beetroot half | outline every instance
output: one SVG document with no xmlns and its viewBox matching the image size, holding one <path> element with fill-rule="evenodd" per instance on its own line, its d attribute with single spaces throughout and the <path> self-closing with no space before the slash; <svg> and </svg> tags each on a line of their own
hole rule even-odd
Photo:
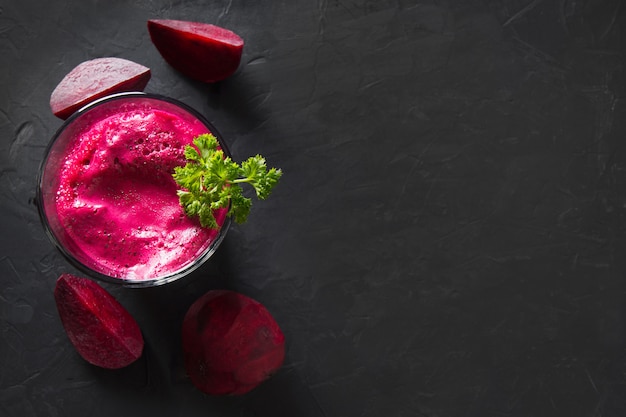
<svg viewBox="0 0 626 417">
<path fill-rule="evenodd" d="M 110 369 L 116 369 L 124 367 L 134 362 L 141 356 L 145 344 L 138 324 L 126 309 L 109 293 L 94 281 L 69 274 L 62 274 L 57 281 L 54 296 L 61 321 L 70 340 L 78 352 L 87 362 L 100 367 Z"/>
<path fill-rule="evenodd" d="M 183 74 L 193 79 L 207 83 L 217 82 L 225 79 L 233 74 L 240 64 L 244 42 L 242 38 L 230 30 L 213 25 L 204 23 L 175 20 L 166 20 L 152 19 L 147 22 L 148 30 L 153 44 L 167 63 Z"/>
<path fill-rule="evenodd" d="M 114 57 L 104 57 L 82 62 L 66 75 L 52 92 L 50 99 L 50 106 L 53 113 L 58 117 L 64 120 L 80 108 L 99 98 L 115 93 L 134 91 L 143 91 L 151 77 L 151 72 L 149 68 L 128 60 Z"/>
<path fill-rule="evenodd" d="M 265 307 L 258 302 L 244 295 L 229 290 L 214 290 L 208 292 L 191 305 L 184 319 L 182 329 L 182 343 L 185 368 L 192 382 L 199 390 L 212 395 L 240 395 L 248 392 L 270 377 L 282 365 L 285 355 L 285 339 L 281 329 Z"/>
</svg>

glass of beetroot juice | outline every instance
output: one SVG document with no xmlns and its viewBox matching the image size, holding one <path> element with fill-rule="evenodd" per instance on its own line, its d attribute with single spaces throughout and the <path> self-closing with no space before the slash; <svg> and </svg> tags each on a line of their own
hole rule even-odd
<svg viewBox="0 0 626 417">
<path fill-rule="evenodd" d="M 200 134 L 211 133 L 216 136 L 225 155 L 230 155 L 221 135 L 202 115 L 186 105 L 173 99 L 146 93 L 120 93 L 94 101 L 68 118 L 54 136 L 47 149 L 39 174 L 37 201 L 44 228 L 53 243 L 73 265 L 94 278 L 133 287 L 150 287 L 175 281 L 189 274 L 212 256 L 226 235 L 230 222 L 226 208 L 214 212 L 219 229 L 202 228 L 198 220 L 186 216 L 176 196 L 178 187 L 172 176 L 175 166 L 185 165 L 184 147 Z"/>
</svg>

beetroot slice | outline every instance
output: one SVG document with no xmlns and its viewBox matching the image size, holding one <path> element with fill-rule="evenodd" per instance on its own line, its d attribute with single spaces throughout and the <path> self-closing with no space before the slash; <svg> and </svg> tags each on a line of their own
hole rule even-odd
<svg viewBox="0 0 626 417">
<path fill-rule="evenodd" d="M 224 80 L 233 74 L 240 64 L 244 42 L 242 38 L 230 30 L 209 24 L 177 20 L 166 20 L 152 19 L 147 22 L 148 30 L 153 44 L 168 64 L 183 74 L 193 79 L 203 82 L 210 83 Z"/>
<path fill-rule="evenodd" d="M 213 395 L 240 395 L 248 392 L 270 377 L 282 365 L 285 355 L 285 339 L 281 329 L 265 307 L 255 300 L 236 292 L 224 290 L 214 290 L 207 293 L 194 302 L 185 315 L 182 328 L 182 342 L 185 368 L 193 384 L 203 392 Z"/>
<path fill-rule="evenodd" d="M 62 274 L 57 281 L 54 296 L 61 321 L 70 340 L 78 352 L 87 362 L 100 367 L 110 369 L 118 369 L 131 364 L 141 356 L 143 349 L 144 341 L 138 324 L 125 308 L 109 293 L 94 281 L 69 274 Z"/>
<path fill-rule="evenodd" d="M 136 91 L 143 91 L 151 77 L 151 72 L 149 68 L 125 59 L 113 57 L 105 57 L 83 62 L 77 66 L 64 77 L 51 94 L 50 105 L 52 112 L 58 117 L 64 120 L 83 106 L 97 99 L 113 93 Z"/>
</svg>

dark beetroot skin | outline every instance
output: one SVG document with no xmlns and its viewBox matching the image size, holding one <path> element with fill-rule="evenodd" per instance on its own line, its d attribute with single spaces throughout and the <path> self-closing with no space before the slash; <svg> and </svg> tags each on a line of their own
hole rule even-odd
<svg viewBox="0 0 626 417">
<path fill-rule="evenodd" d="M 285 355 L 285 338 L 278 325 L 265 307 L 255 300 L 236 292 L 224 290 L 214 290 L 207 293 L 194 302 L 187 312 L 183 322 L 182 333 L 182 342 L 185 368 L 192 382 L 199 390 L 212 395 L 240 395 L 248 392 L 270 377 L 282 365 Z"/>
<path fill-rule="evenodd" d="M 69 274 L 62 274 L 57 281 L 54 294 L 58 311 L 63 325 L 70 340 L 78 352 L 87 362 L 100 367 L 110 369 L 118 369 L 131 364 L 141 356 L 144 344 L 143 336 L 137 323 L 125 308 L 111 295 L 94 281 Z"/>
<path fill-rule="evenodd" d="M 233 74 L 240 64 L 244 42 L 242 38 L 230 30 L 204 23 L 175 20 L 164 20 L 152 19 L 147 22 L 148 30 L 153 44 L 168 64 L 183 74 L 193 79 L 207 83 L 217 82 L 225 79 Z"/>
<path fill-rule="evenodd" d="M 83 106 L 97 99 L 113 93 L 136 91 L 143 91 L 151 77 L 151 72 L 149 68 L 128 60 L 114 57 L 105 57 L 83 62 L 77 66 L 64 77 L 51 94 L 50 105 L 52 112 L 58 117 L 64 120 Z"/>
</svg>

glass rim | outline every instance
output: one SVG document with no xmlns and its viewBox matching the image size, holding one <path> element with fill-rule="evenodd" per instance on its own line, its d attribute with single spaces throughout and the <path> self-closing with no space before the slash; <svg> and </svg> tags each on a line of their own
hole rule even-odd
<svg viewBox="0 0 626 417">
<path fill-rule="evenodd" d="M 43 190 L 44 175 L 52 151 L 59 137 L 80 117 L 97 107 L 118 100 L 140 98 L 159 101 L 171 104 L 190 114 L 204 124 L 217 139 L 220 146 L 226 156 L 231 157 L 230 151 L 222 136 L 212 123 L 202 114 L 192 107 L 176 99 L 159 94 L 142 92 L 122 92 L 108 95 L 91 102 L 82 107 L 65 120 L 52 136 L 45 149 L 44 154 L 38 170 L 35 202 L 42 225 L 48 238 L 56 248 L 70 264 L 80 271 L 95 279 L 105 282 L 132 288 L 145 288 L 158 286 L 173 282 L 187 276 L 204 264 L 216 251 L 223 241 L 232 222 L 230 216 L 226 216 L 223 223 L 214 239 L 207 248 L 187 265 L 175 271 L 149 279 L 130 279 L 112 276 L 95 270 L 82 262 L 66 248 L 54 231 L 48 219 L 44 205 Z"/>
</svg>

